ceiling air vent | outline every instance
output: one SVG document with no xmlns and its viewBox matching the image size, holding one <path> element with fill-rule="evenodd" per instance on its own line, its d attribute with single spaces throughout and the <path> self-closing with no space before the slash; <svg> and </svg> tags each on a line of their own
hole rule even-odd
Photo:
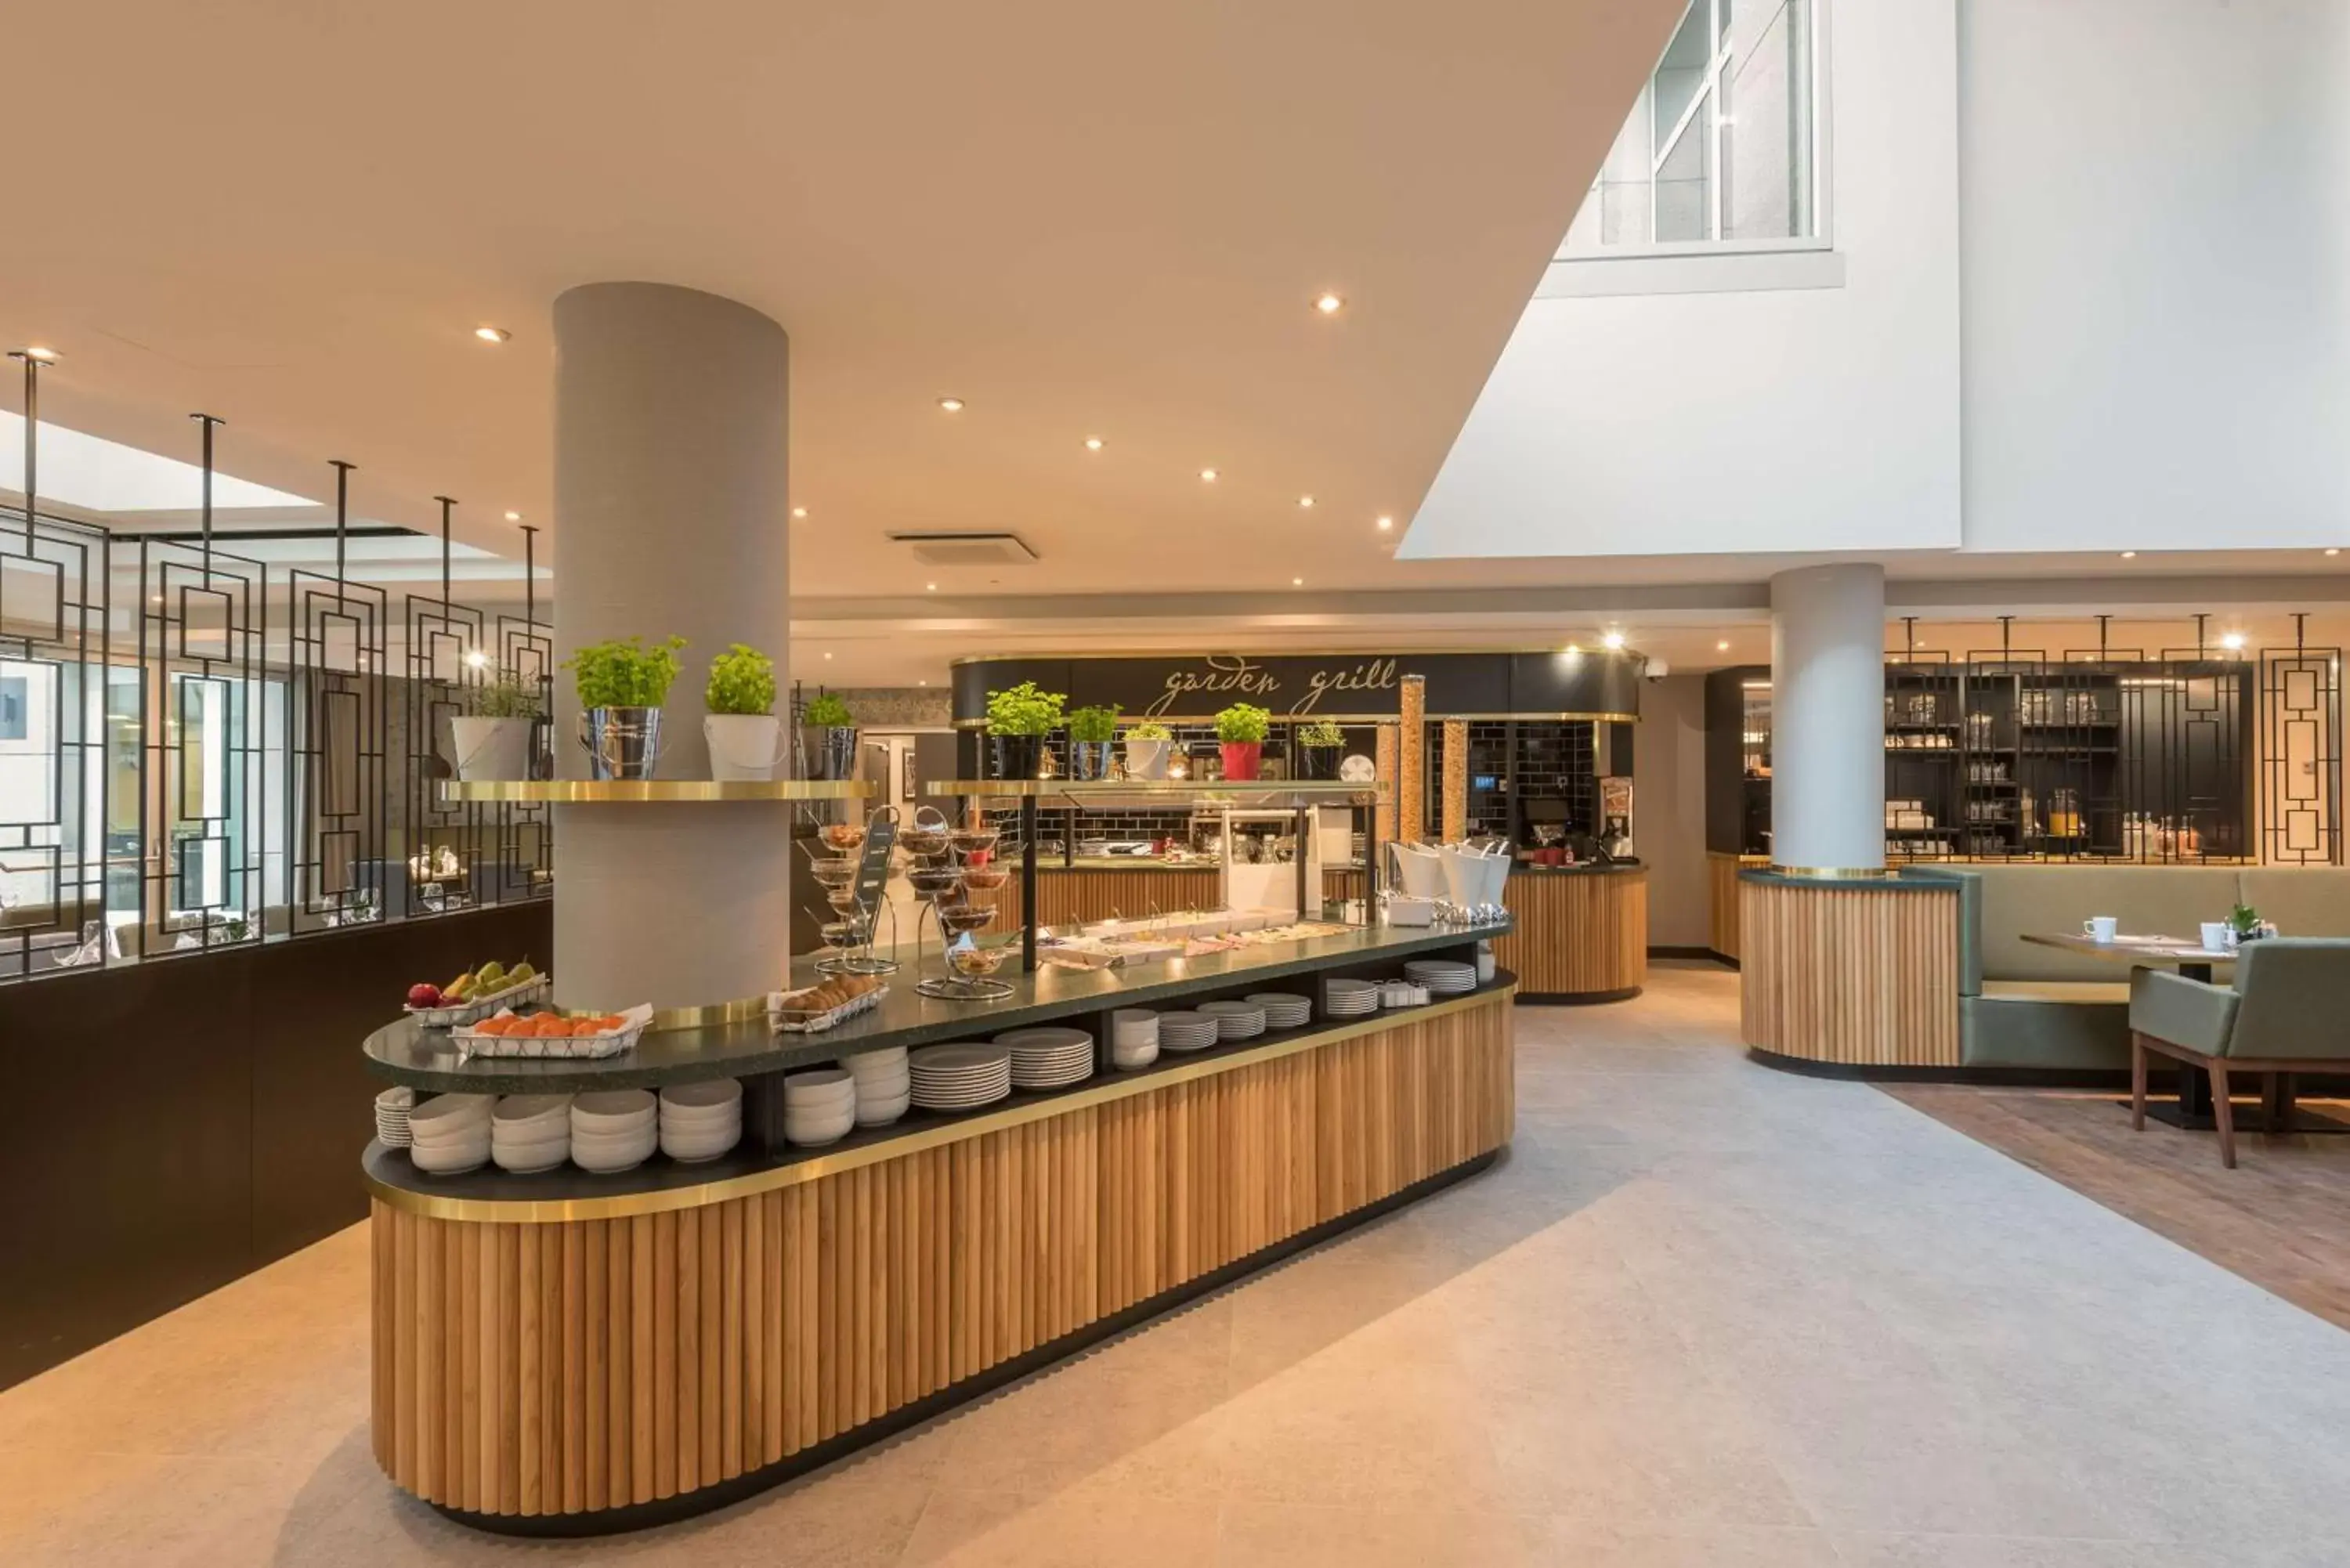
<svg viewBox="0 0 2350 1568">
<path fill-rule="evenodd" d="M 944 532 L 893 533 L 888 536 L 893 541 L 910 546 L 914 558 L 920 564 L 941 566 L 996 566 L 1034 565 L 1040 557 L 1015 533 L 989 531 L 971 532 Z"/>
</svg>

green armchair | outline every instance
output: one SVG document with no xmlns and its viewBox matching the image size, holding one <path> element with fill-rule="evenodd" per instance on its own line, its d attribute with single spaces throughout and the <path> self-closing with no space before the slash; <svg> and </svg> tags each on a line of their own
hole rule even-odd
<svg viewBox="0 0 2350 1568">
<path fill-rule="evenodd" d="M 2273 938 L 2248 944 L 2240 950 L 2232 987 L 2189 980 L 2169 971 L 2140 968 L 2132 972 L 2130 992 L 2133 1128 L 2144 1127 L 2148 1055 L 2159 1054 L 2210 1075 L 2223 1166 L 2237 1165 L 2230 1094 L 2230 1070 L 2262 1075 L 2271 1131 L 2280 1130 L 2290 1116 L 2293 1073 L 2306 1070 L 2350 1071 L 2350 940 Z"/>
</svg>

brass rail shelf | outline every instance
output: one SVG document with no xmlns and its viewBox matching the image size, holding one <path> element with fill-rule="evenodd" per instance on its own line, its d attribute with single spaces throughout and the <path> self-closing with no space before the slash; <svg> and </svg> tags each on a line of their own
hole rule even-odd
<svg viewBox="0 0 2350 1568">
<path fill-rule="evenodd" d="M 765 781 L 656 780 L 643 781 L 536 780 L 526 781 L 443 781 L 440 799 L 445 804 L 484 802 L 526 804 L 681 804 L 720 802 L 869 799 L 880 794 L 878 783 L 865 781 L 769 780 Z"/>
</svg>

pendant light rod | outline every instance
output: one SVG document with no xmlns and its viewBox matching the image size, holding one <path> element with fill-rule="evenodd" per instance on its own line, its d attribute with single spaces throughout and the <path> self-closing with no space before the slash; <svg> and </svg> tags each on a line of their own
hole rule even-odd
<svg viewBox="0 0 2350 1568">
<path fill-rule="evenodd" d="M 209 587 L 213 574 L 212 567 L 213 521 L 214 431 L 226 421 L 203 412 L 194 412 L 188 417 L 200 422 L 202 432 L 202 487 L 201 495 L 203 569 L 204 584 Z"/>
<path fill-rule="evenodd" d="M 444 495 L 437 495 L 433 498 L 440 504 L 441 511 L 442 607 L 445 613 L 451 607 L 452 573 L 451 568 L 452 532 L 452 512 L 455 503 L 454 499 Z"/>
<path fill-rule="evenodd" d="M 535 535 L 538 529 L 536 525 L 524 524 L 520 530 L 525 535 L 525 625 L 535 628 L 536 624 L 535 593 L 536 576 L 535 567 Z"/>
<path fill-rule="evenodd" d="M 55 355 L 47 350 L 27 348 L 10 351 L 10 357 L 21 360 L 25 369 L 24 415 L 24 531 L 26 553 L 29 558 L 33 555 L 37 501 L 38 372 L 43 364 L 55 362 Z"/>
<path fill-rule="evenodd" d="M 2207 657 L 2207 630 L 2208 612 L 2199 612 L 2194 616 L 2197 630 L 2197 659 L 2199 662 Z"/>
<path fill-rule="evenodd" d="M 357 465 L 341 460 L 328 460 L 336 472 L 336 575 L 338 608 L 344 603 L 347 585 L 348 495 L 348 474 Z"/>
<path fill-rule="evenodd" d="M 2101 663 L 2108 660 L 2108 626 L 2111 617 L 2107 614 L 2101 614 L 2096 617 L 2099 628 L 2098 638 L 2099 650 L 2099 659 Z"/>
</svg>

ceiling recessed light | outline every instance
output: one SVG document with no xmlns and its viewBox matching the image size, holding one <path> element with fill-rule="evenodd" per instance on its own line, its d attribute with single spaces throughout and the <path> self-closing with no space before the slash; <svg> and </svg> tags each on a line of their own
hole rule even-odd
<svg viewBox="0 0 2350 1568">
<path fill-rule="evenodd" d="M 2138 553 L 2134 550 L 2126 550 L 2120 553 L 2123 559 L 2135 559 Z"/>
<path fill-rule="evenodd" d="M 805 519 L 808 514 L 807 509 L 803 506 L 795 506 L 791 509 L 791 516 L 795 519 Z"/>
<path fill-rule="evenodd" d="M 1603 635 L 1603 645 L 1609 649 L 1619 649 L 1624 646 L 1625 639 L 1623 632 L 1611 630 Z"/>
<path fill-rule="evenodd" d="M 1731 643 L 1727 639 L 1717 641 L 1717 651 L 1726 651 L 1730 650 Z"/>
<path fill-rule="evenodd" d="M 484 341 L 493 343 L 504 343 L 510 339 L 511 332 L 494 326 L 484 325 L 477 327 L 474 330 L 474 337 Z"/>
<path fill-rule="evenodd" d="M 504 514 L 506 521 L 513 522 L 520 522 L 524 514 L 516 510 L 506 510 Z"/>
<path fill-rule="evenodd" d="M 1297 504 L 1302 508 L 1312 508 L 1315 504 L 1315 497 L 1310 494 L 1300 495 Z"/>
<path fill-rule="evenodd" d="M 1293 576 L 1293 587 L 1302 587 L 1304 580 L 1301 576 Z"/>
<path fill-rule="evenodd" d="M 2324 550 L 2324 554 L 2328 556 L 2338 556 L 2341 553 L 2339 547 L 2329 547 Z"/>
<path fill-rule="evenodd" d="M 1388 531 L 1392 529 L 1394 519 L 1389 515 L 1381 515 L 1376 519 L 1376 527 L 1381 531 Z"/>
<path fill-rule="evenodd" d="M 1202 469 L 1200 472 L 1200 477 L 1203 482 L 1214 483 L 1220 476 L 1217 469 L 1211 467 Z"/>
<path fill-rule="evenodd" d="M 938 587 L 937 583 L 933 581 L 926 583 L 926 591 L 936 591 Z"/>
<path fill-rule="evenodd" d="M 965 405 L 963 400 L 957 397 L 948 396 L 938 399 L 938 406 L 945 411 L 951 413 L 962 411 Z"/>
<path fill-rule="evenodd" d="M 923 687 L 927 687 L 928 683 L 927 679 L 918 680 L 918 686 Z"/>
<path fill-rule="evenodd" d="M 1104 443 L 1102 439 L 1097 436 L 1090 436 L 1085 439 L 1084 444 L 1088 451 L 1097 452 L 1102 450 Z"/>
<path fill-rule="evenodd" d="M 824 659 L 830 660 L 834 657 L 832 652 L 828 650 L 824 652 L 822 656 Z"/>
<path fill-rule="evenodd" d="M 2231 631 L 2223 635 L 2220 639 L 2222 647 L 2230 650 L 2238 650 L 2243 647 L 2246 639 L 2241 632 Z"/>
<path fill-rule="evenodd" d="M 1333 293 L 1326 292 L 1317 297 L 1315 302 L 1316 311 L 1326 316 L 1337 314 L 1343 307 L 1345 303 L 1342 297 Z"/>
</svg>

